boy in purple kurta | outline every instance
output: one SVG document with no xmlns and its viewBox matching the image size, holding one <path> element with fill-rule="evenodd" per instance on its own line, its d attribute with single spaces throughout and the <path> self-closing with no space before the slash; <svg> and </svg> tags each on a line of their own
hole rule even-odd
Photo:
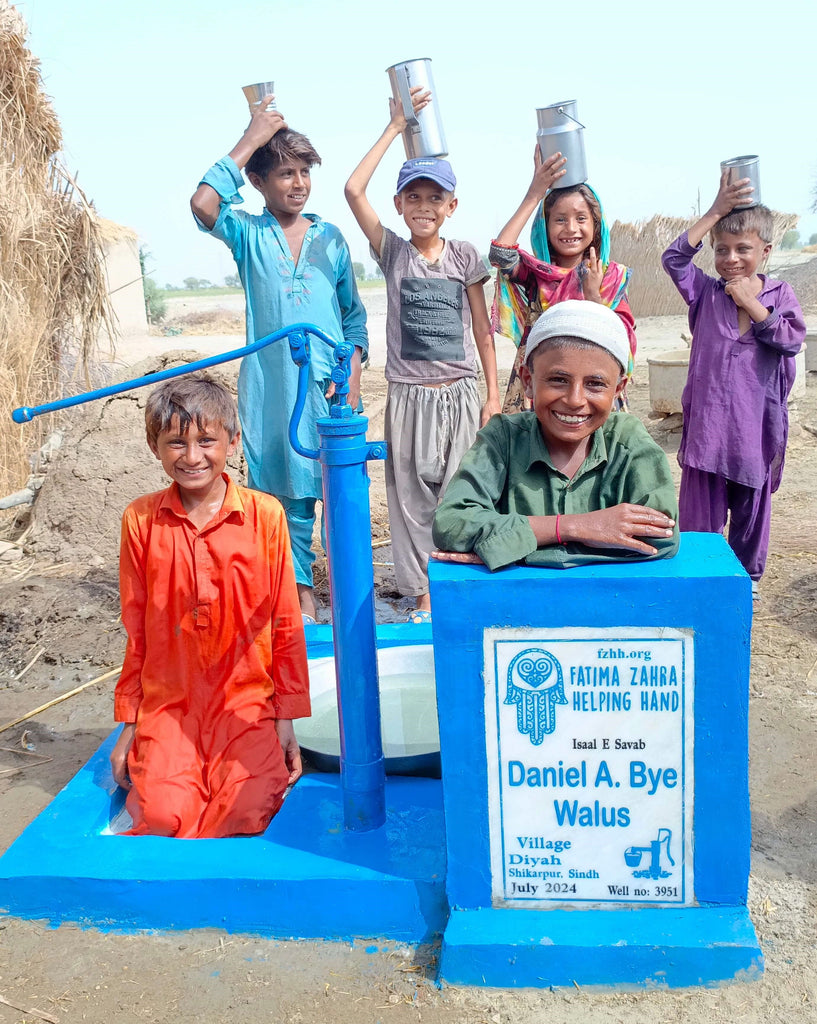
<svg viewBox="0 0 817 1024">
<path fill-rule="evenodd" d="M 682 473 L 679 501 L 679 522 L 681 531 L 723 532 L 729 515 L 729 543 L 751 578 L 754 595 L 764 570 L 768 549 L 772 494 L 780 485 L 788 432 L 787 398 L 795 376 L 794 357 L 802 346 L 806 331 L 802 311 L 789 285 L 756 272 L 771 250 L 773 216 L 765 206 L 735 209 L 752 199 L 748 178 L 729 184 L 725 171 L 716 200 L 706 214 L 666 250 L 661 262 L 689 307 L 689 322 L 693 333 L 688 380 L 682 396 L 684 423 L 678 458 Z M 691 262 L 710 231 L 718 277 L 710 277 Z"/>
</svg>

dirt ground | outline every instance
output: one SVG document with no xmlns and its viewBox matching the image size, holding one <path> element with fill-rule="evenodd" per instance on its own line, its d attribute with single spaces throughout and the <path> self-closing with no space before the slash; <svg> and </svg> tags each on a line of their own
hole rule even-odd
<svg viewBox="0 0 817 1024">
<path fill-rule="evenodd" d="M 434 948 L 413 949 L 390 944 L 283 942 L 209 931 L 126 935 L 0 918 L 0 1022 L 38 1021 L 139 1022 L 280 1022 L 284 1024 L 421 1024 L 607 1024 L 817 1021 L 817 799 L 815 737 L 817 711 L 817 377 L 813 373 L 794 413 L 786 470 L 774 507 L 771 554 L 753 627 L 750 734 L 753 837 L 750 909 L 767 960 L 763 980 L 712 990 L 600 993 L 577 989 L 509 991 L 434 986 Z M 120 665 L 124 646 L 115 578 L 119 515 L 132 496 L 162 486 L 161 470 L 145 449 L 140 420 L 144 394 L 134 394 L 84 407 L 63 421 L 63 443 L 49 470 L 33 513 L 0 512 L 0 537 L 17 542 L 0 557 L 0 725 Z M 0 851 L 4 850 L 88 758 L 111 729 L 113 678 L 0 733 Z M 630 393 L 632 411 L 642 417 L 673 463 L 680 435 L 679 416 L 651 421 L 644 351 L 678 348 L 682 319 L 658 317 L 639 326 L 643 354 Z M 125 347 L 119 375 L 132 376 L 175 361 L 163 351 L 183 348 L 183 337 L 145 339 Z M 405 615 L 394 586 L 388 545 L 375 549 L 378 614 L 382 620 Z M 382 436 L 385 389 L 378 364 L 363 373 L 372 439 Z M 388 537 L 382 464 L 372 464 L 373 538 Z M 228 346 L 196 336 L 191 342 L 205 352 Z M 378 297 L 365 297 L 372 305 L 374 334 L 380 332 Z M 240 458 L 232 469 L 241 478 Z"/>
</svg>

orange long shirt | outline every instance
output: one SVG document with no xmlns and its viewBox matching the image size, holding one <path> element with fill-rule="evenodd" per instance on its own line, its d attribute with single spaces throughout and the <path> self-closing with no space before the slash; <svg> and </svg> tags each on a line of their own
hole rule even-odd
<svg viewBox="0 0 817 1024">
<path fill-rule="evenodd" d="M 227 492 L 220 512 L 200 531 L 193 525 L 182 506 L 177 486 L 136 499 L 125 511 L 122 524 L 120 570 L 122 617 L 128 636 L 124 665 L 115 693 L 115 720 L 140 723 L 168 708 L 196 720 L 202 755 L 208 757 L 222 730 L 210 719 L 220 715 L 249 722 L 268 716 L 287 719 L 309 716 L 310 710 L 306 648 L 285 518 L 280 503 L 269 495 L 238 487 L 227 477 Z"/>
</svg>

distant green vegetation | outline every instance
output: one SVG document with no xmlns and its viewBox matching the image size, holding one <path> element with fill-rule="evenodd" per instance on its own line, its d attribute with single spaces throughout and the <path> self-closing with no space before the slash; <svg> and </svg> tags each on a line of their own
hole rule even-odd
<svg viewBox="0 0 817 1024">
<path fill-rule="evenodd" d="M 167 288 L 158 290 L 163 299 L 173 299 L 177 298 L 190 299 L 195 299 L 209 296 L 214 297 L 230 295 L 239 295 L 243 293 L 242 287 L 235 288 L 220 286 L 211 286 L 211 287 L 191 289 L 185 288 Z M 385 287 L 385 281 L 382 277 L 365 280 L 357 280 L 359 290 L 377 289 Z"/>
<path fill-rule="evenodd" d="M 211 296 L 233 295 L 242 293 L 242 287 L 210 286 L 209 287 L 191 288 L 165 288 L 162 293 L 165 298 L 195 298 Z"/>
<path fill-rule="evenodd" d="M 241 294 L 242 290 L 238 274 L 224 276 L 224 285 L 215 285 L 207 279 L 191 277 L 185 278 L 181 287 L 168 283 L 162 288 L 152 284 L 149 278 L 146 278 L 146 296 L 148 287 L 152 285 L 151 302 L 158 307 L 164 300 L 180 298 L 193 299 Z M 366 279 L 363 263 L 353 263 L 359 289 L 373 289 L 382 287 L 386 284 L 384 278 L 380 272 Z M 153 319 L 160 319 L 164 314 L 164 309 L 159 316 Z"/>
<path fill-rule="evenodd" d="M 149 324 L 156 324 L 163 320 L 166 314 L 166 304 L 164 295 L 162 290 L 150 276 L 146 268 L 147 260 L 152 259 L 152 255 L 144 245 L 139 247 L 139 257 L 142 279 L 146 316 Z"/>
</svg>

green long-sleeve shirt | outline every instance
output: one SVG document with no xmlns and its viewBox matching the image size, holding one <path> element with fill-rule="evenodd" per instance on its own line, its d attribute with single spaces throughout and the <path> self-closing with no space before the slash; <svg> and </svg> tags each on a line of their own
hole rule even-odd
<svg viewBox="0 0 817 1024">
<path fill-rule="evenodd" d="M 640 504 L 663 512 L 677 521 L 677 500 L 666 456 L 634 415 L 614 412 L 593 435 L 588 456 L 571 480 L 554 467 L 534 412 L 523 413 L 494 416 L 480 432 L 448 486 L 434 518 L 433 541 L 442 550 L 477 553 L 491 571 L 521 560 L 531 565 L 566 568 L 588 563 L 645 558 L 635 552 L 594 548 L 576 542 L 539 548 L 527 517 L 597 511 L 623 503 Z M 669 557 L 679 549 L 677 525 L 670 539 L 648 538 L 659 551 L 655 557 Z"/>
</svg>

